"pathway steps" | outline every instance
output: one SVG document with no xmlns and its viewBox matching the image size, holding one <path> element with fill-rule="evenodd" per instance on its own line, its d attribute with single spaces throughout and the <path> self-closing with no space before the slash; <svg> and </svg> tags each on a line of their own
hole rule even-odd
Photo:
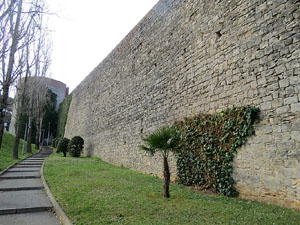
<svg viewBox="0 0 300 225">
<path fill-rule="evenodd" d="M 41 152 L 33 156 L 22 161 L 6 171 L 4 174 L 0 175 L 0 225 L 53 225 L 57 225 L 61 224 L 53 213 L 53 207 L 44 190 L 40 177 L 41 177 L 40 172 L 44 159 L 52 153 L 52 150 L 44 148 Z"/>
</svg>

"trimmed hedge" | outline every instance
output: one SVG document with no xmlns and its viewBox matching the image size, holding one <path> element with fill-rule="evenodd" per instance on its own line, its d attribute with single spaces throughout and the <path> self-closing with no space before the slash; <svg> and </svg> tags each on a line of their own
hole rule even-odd
<svg viewBox="0 0 300 225">
<path fill-rule="evenodd" d="M 83 138 L 82 138 L 79 136 L 74 136 L 70 141 L 68 144 L 68 150 L 71 156 L 74 157 L 80 157 L 81 152 L 82 154 L 84 142 Z"/>
<path fill-rule="evenodd" d="M 68 145 L 70 141 L 68 138 L 64 138 L 60 140 L 57 147 L 57 153 L 63 152 L 64 156 L 65 158 L 68 151 Z"/>
<path fill-rule="evenodd" d="M 213 190 L 226 196 L 237 196 L 238 193 L 234 187 L 234 180 L 231 175 L 233 171 L 232 162 L 237 151 L 237 148 L 246 143 L 247 137 L 255 134 L 253 124 L 258 118 L 260 110 L 255 107 L 245 106 L 247 107 L 234 107 L 213 115 L 202 114 L 176 122 L 175 127 L 181 134 L 181 142 L 176 156 L 177 162 L 177 170 L 178 182 L 185 185 L 195 185 L 199 186 L 203 189 L 208 189 Z"/>
</svg>

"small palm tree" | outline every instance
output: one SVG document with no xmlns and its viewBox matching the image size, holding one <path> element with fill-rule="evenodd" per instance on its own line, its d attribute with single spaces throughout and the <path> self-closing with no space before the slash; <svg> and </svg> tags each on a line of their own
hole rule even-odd
<svg viewBox="0 0 300 225">
<path fill-rule="evenodd" d="M 142 139 L 145 143 L 145 145 L 141 145 L 141 149 L 145 151 L 150 155 L 153 156 L 156 152 L 160 152 L 163 159 L 163 164 L 164 186 L 164 197 L 165 197 L 169 198 L 170 196 L 169 190 L 170 178 L 170 172 L 168 162 L 168 157 L 170 152 L 175 152 L 175 148 L 177 145 L 179 140 L 179 136 L 177 132 L 174 128 L 166 126 L 165 126 L 158 129 L 151 134 L 147 137 Z"/>
</svg>

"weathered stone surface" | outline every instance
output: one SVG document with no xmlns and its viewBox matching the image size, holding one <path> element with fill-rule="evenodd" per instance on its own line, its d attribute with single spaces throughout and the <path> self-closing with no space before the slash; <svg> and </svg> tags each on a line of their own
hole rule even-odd
<svg viewBox="0 0 300 225">
<path fill-rule="evenodd" d="M 243 198 L 269 202 L 290 207 L 300 208 L 299 177 L 299 163 L 300 142 L 297 136 L 300 129 L 300 103 L 299 34 L 300 20 L 293 18 L 299 14 L 299 5 L 288 1 L 242 0 L 233 1 L 175 0 L 161 0 L 123 40 L 91 73 L 74 91 L 67 122 L 65 135 L 70 138 L 76 135 L 82 136 L 85 140 L 85 153 L 97 157 L 114 164 L 121 165 L 147 173 L 161 175 L 162 162 L 159 156 L 151 158 L 142 153 L 138 146 L 142 143 L 141 138 L 162 125 L 170 124 L 174 121 L 200 112 L 214 113 L 233 105 L 254 105 L 261 108 L 261 121 L 256 126 L 256 135 L 238 152 L 234 162 L 234 177 L 237 182 L 237 188 Z M 171 156 L 172 177 L 176 174 L 175 159 Z"/>
</svg>

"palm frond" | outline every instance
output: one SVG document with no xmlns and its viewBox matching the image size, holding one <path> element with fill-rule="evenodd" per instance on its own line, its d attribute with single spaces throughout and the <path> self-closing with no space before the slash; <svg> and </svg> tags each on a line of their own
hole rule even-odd
<svg viewBox="0 0 300 225">
<path fill-rule="evenodd" d="M 152 151 L 153 155 L 157 150 L 166 150 L 171 151 L 175 147 L 178 142 L 179 138 L 179 136 L 174 128 L 166 126 L 163 126 L 155 131 L 151 134 L 142 140 L 145 142 L 145 146 L 141 148 L 146 151 Z"/>
</svg>

